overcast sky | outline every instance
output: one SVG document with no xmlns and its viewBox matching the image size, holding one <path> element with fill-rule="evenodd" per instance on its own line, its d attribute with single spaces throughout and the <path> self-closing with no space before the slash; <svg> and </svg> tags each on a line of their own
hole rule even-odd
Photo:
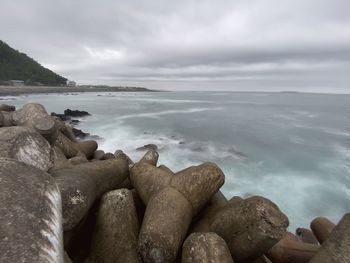
<svg viewBox="0 0 350 263">
<path fill-rule="evenodd" d="M 350 0 L 207 0 L 178 0 L 174 1 L 154 0 L 61 0 L 57 1 L 43 0 L 1 0 L 0 15 L 0 39 L 17 49 L 28 54 L 43 65 L 64 76 L 81 84 L 135 85 L 161 89 L 182 90 L 287 90 L 333 92 L 350 92 Z"/>
</svg>

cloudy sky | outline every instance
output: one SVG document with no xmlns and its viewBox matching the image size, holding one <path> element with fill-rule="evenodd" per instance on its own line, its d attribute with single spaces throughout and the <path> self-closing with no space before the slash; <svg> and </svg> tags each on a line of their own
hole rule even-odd
<svg viewBox="0 0 350 263">
<path fill-rule="evenodd" d="M 174 1 L 154 0 L 61 0 L 57 1 L 41 0 L 1 0 L 0 31 L 0 39 L 17 49 L 28 54 L 45 66 L 70 79 L 75 80 L 80 84 L 136 85 L 152 88 L 177 90 L 288 90 L 334 92 L 350 92 L 350 0 L 200 0 L 178 0 Z"/>
</svg>

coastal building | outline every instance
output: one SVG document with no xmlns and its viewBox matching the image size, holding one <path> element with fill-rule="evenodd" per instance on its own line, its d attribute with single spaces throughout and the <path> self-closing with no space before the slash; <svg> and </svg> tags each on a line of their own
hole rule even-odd
<svg viewBox="0 0 350 263">
<path fill-rule="evenodd" d="M 10 80 L 9 83 L 11 86 L 24 86 L 24 81 L 22 80 Z"/>
<path fill-rule="evenodd" d="M 67 81 L 67 86 L 72 87 L 76 87 L 76 82 L 74 81 Z"/>
</svg>

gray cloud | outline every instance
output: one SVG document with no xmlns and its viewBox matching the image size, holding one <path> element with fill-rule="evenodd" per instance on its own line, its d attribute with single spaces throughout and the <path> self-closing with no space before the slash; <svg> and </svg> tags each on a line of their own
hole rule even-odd
<svg viewBox="0 0 350 263">
<path fill-rule="evenodd" d="M 138 85 L 153 88 L 176 89 L 259 90 L 275 90 L 292 89 L 306 91 L 350 92 L 350 17 L 348 13 L 350 2 L 346 0 L 290 0 L 286 1 L 270 0 L 237 1 L 227 0 L 216 1 L 212 0 L 193 1 L 187 0 L 170 1 L 152 0 L 136 1 L 106 0 L 102 1 L 84 0 L 62 0 L 58 1 L 36 0 L 3 0 L 1 4 L 0 29 L 1 39 L 59 73 L 82 84 Z"/>
</svg>

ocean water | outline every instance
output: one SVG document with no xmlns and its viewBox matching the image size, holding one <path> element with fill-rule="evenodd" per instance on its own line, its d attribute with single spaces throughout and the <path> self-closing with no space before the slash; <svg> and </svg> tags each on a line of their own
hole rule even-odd
<svg viewBox="0 0 350 263">
<path fill-rule="evenodd" d="M 325 216 L 337 222 L 343 214 L 350 211 L 350 95 L 337 95 L 290 93 L 250 93 L 228 92 L 163 92 L 159 93 L 93 93 L 71 94 L 29 95 L 15 98 L 8 97 L 2 99 L 19 107 L 27 102 L 40 102 L 50 111 L 62 113 L 65 108 L 88 110 L 93 116 L 83 118 L 77 128 L 102 137 L 98 144 L 100 149 L 113 152 L 118 149 L 125 151 L 132 159 L 137 160 L 144 154 L 135 149 L 151 142 L 159 147 L 160 158 L 159 163 L 166 165 L 174 171 L 181 170 L 188 166 L 210 161 L 217 163 L 225 173 L 226 180 L 222 190 L 228 198 L 238 195 L 244 197 L 255 195 L 261 195 L 273 200 L 290 219 L 290 230 L 294 231 L 296 227 L 308 227 L 311 220 L 318 216 Z"/>
</svg>

